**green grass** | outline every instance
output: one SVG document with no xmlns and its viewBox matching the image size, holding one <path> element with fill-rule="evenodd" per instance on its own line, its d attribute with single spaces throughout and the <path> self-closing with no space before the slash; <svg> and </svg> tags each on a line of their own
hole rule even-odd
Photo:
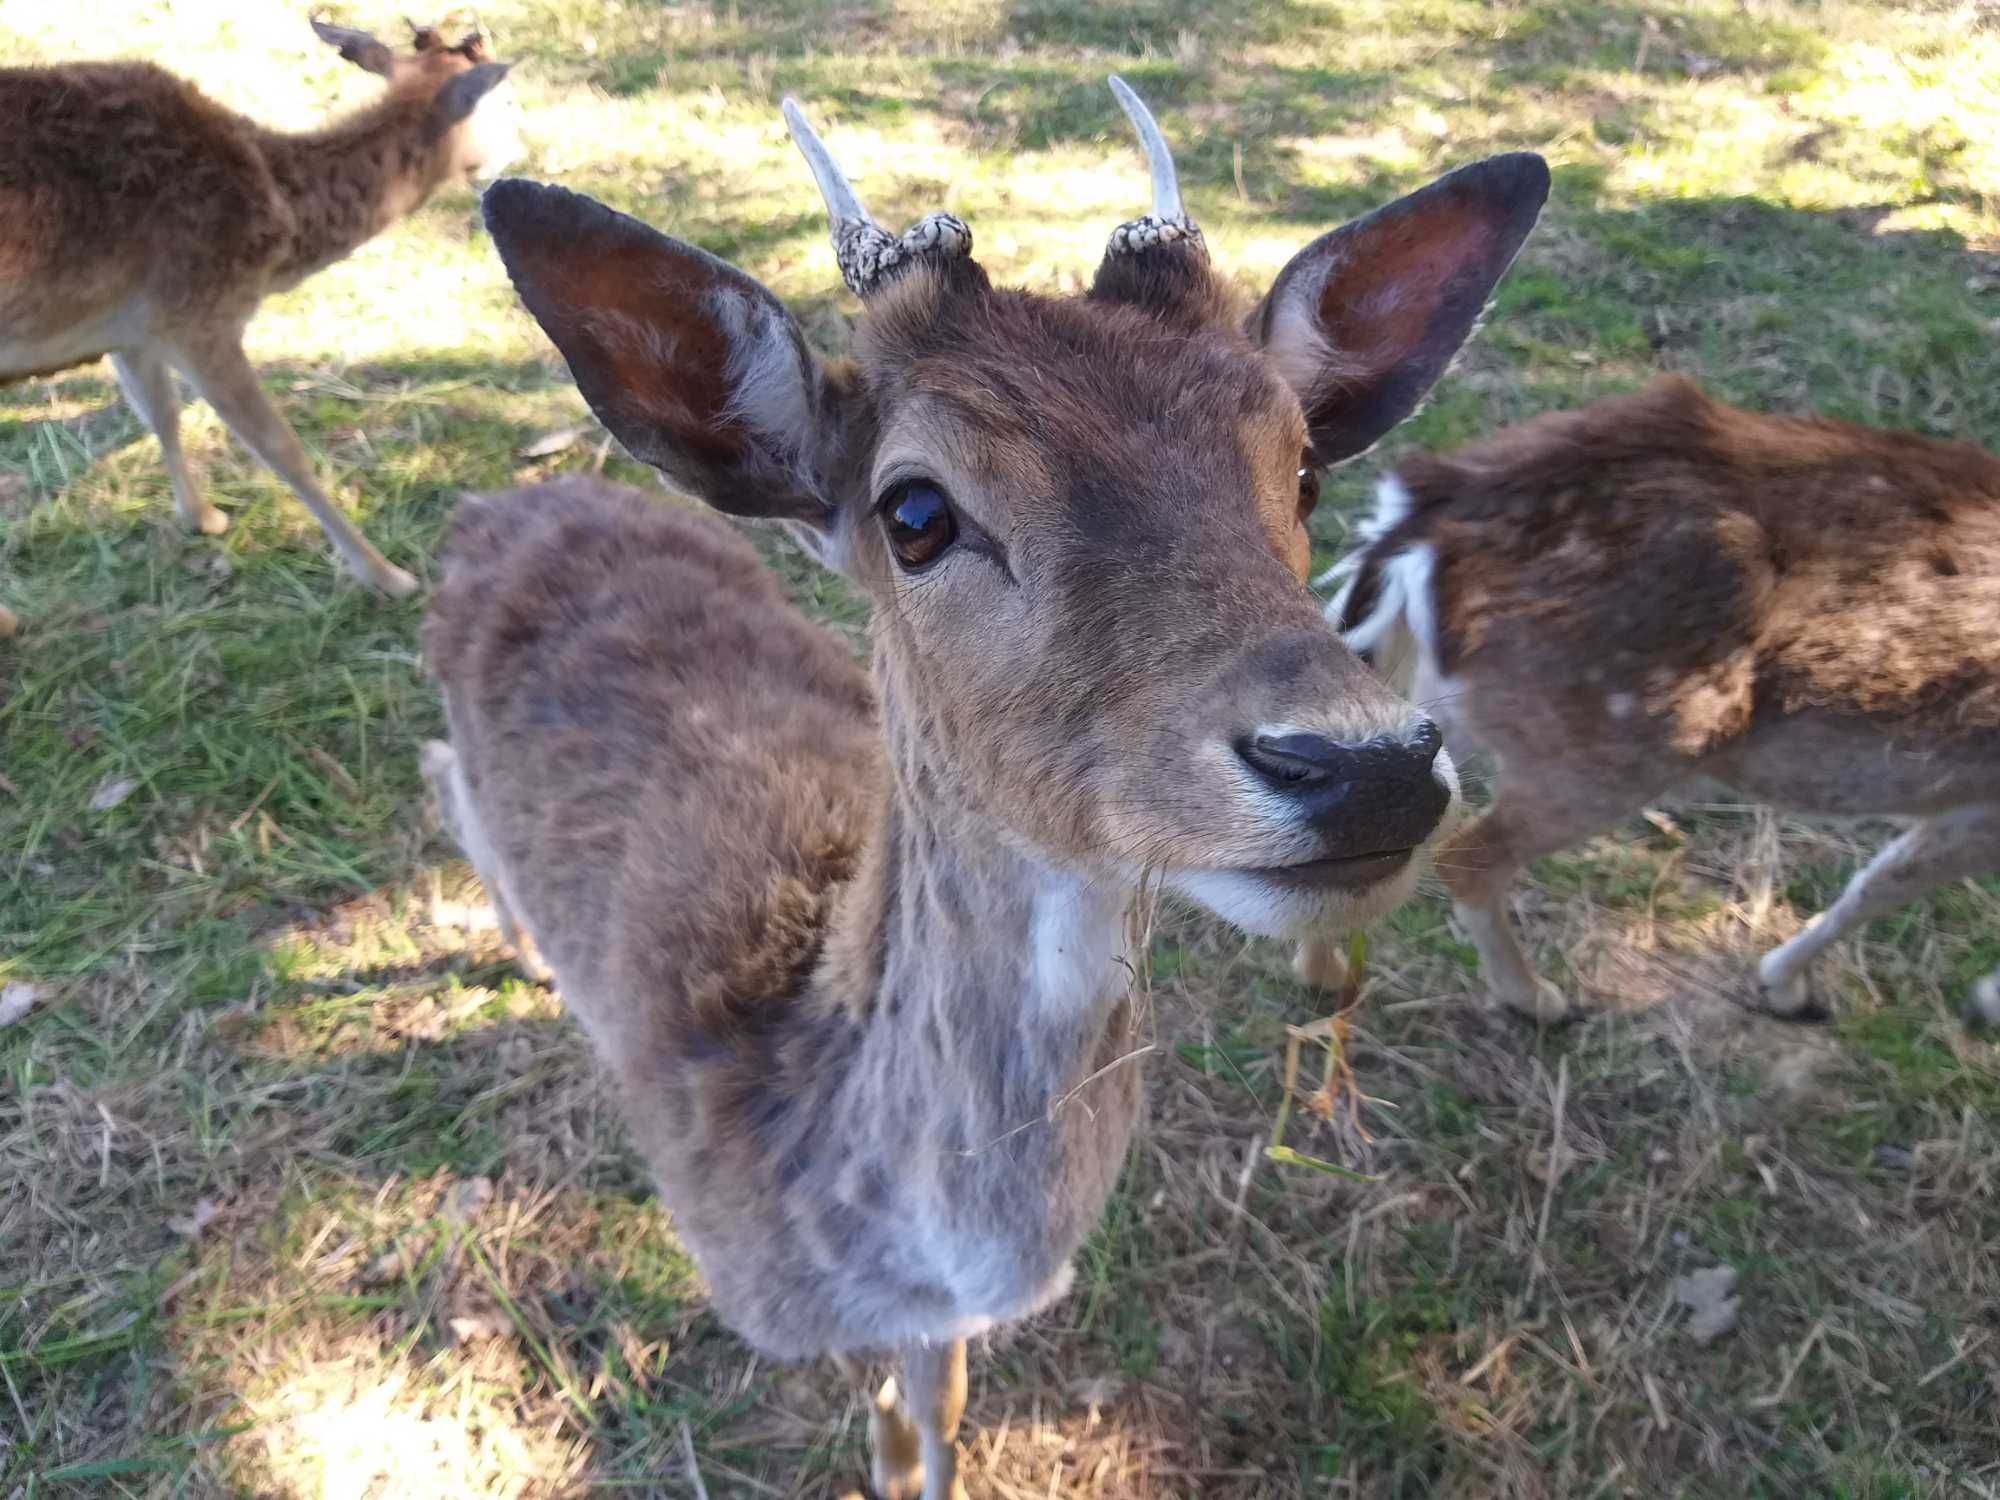
<svg viewBox="0 0 2000 1500">
<path fill-rule="evenodd" d="M 415 749 L 441 722 L 417 652 L 422 604 L 375 600 L 342 576 L 303 509 L 192 404 L 183 436 L 233 527 L 221 540 L 179 533 L 156 452 L 98 367 L 0 389 L 0 597 L 24 622 L 0 651 L 0 983 L 34 984 L 43 1000 L 0 1044 L 0 1495 L 571 1494 L 593 1487 L 689 1495 L 682 1427 L 711 1493 L 843 1494 L 863 1471 L 864 1411 L 832 1375 L 759 1363 L 716 1322 L 556 1000 L 442 912 L 468 883 L 423 812 Z M 1828 901 L 1877 840 L 1692 810 L 1673 837 L 1636 823 L 1543 863 L 1521 890 L 1529 940 L 1549 971 L 1608 1009 L 1570 1034 L 1534 1034 L 1478 1012 L 1476 963 L 1433 896 L 1382 924 L 1350 1059 L 1368 1096 L 1359 1124 L 1292 1118 L 1294 1145 L 1369 1172 L 1370 1184 L 1252 1165 L 1279 1098 L 1285 1030 L 1324 1003 L 1289 982 L 1285 953 L 1173 917 L 1156 935 L 1150 1120 L 1068 1300 L 975 1356 L 972 1465 L 1028 1494 L 1959 1497 L 2000 1491 L 1992 1428 L 2000 1047 L 1957 1026 L 1963 987 L 2000 961 L 2000 885 L 1969 882 L 1870 925 L 1825 966 L 1831 1028 L 1778 1028 L 1736 1010 L 1756 954 Z M 2000 34 L 1974 6 L 1565 0 L 1194 0 L 653 4 L 624 0 L 495 0 L 480 12 L 515 69 L 537 176 L 568 183 L 733 259 L 789 300 L 818 345 L 842 348 L 849 306 L 776 101 L 798 93 L 886 220 L 947 203 L 970 219 L 995 276 L 1055 291 L 1082 286 L 1110 227 L 1143 206 L 1144 173 L 1102 76 L 1121 71 L 1161 114 L 1217 261 L 1255 289 L 1319 231 L 1487 151 L 1539 149 L 1556 170 L 1553 202 L 1476 342 L 1422 414 L 1326 485 L 1315 551 L 1330 562 L 1384 462 L 1679 369 L 1752 406 L 1825 412 L 2000 446 Z M 592 466 L 601 436 L 500 273 L 469 193 L 455 190 L 259 314 L 251 352 L 330 484 L 385 553 L 429 578 L 456 494 Z M 96 0 L 8 16 L 0 64 L 121 51 L 157 58 L 272 123 L 301 127 L 371 91 L 283 6 Z M 1740 1271 L 1740 1326 L 1697 1348 L 1668 1300 L 1673 1275 L 1723 1259 Z M 864 620 L 855 594 L 770 537 L 763 550 L 802 607 L 854 638 Z M 347 3 L 336 19 L 393 30 L 394 13 Z M 580 425 L 578 444 L 528 459 L 534 439 Z"/>
</svg>

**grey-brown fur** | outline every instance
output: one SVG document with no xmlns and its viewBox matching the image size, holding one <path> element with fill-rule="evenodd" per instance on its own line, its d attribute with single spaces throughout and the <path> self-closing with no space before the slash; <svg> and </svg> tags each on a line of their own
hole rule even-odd
<svg viewBox="0 0 2000 1500">
<path fill-rule="evenodd" d="M 1674 786 L 1707 777 L 1782 808 L 1812 814 L 1897 816 L 1914 821 L 1810 928 L 1766 957 L 1759 970 L 1765 1004 L 1787 1014 L 1809 1006 L 1806 963 L 1853 924 L 1952 879 L 2000 868 L 2000 460 L 1973 447 L 1822 419 L 1751 414 L 1713 401 L 1686 380 L 1668 377 L 1637 393 L 1531 421 L 1451 456 L 1407 460 L 1351 583 L 1329 610 L 1352 642 L 1382 658 L 1412 654 L 1417 701 L 1435 701 L 1458 745 L 1491 751 L 1501 784 L 1495 803 L 1452 838 L 1439 863 L 1497 997 L 1543 1017 L 1566 1013 L 1566 1001 L 1533 973 L 1505 915 L 1505 888 L 1520 866 L 1599 831 Z"/>
<path fill-rule="evenodd" d="M 430 28 L 419 28 L 415 49 L 398 54 L 362 32 L 318 28 L 351 61 L 385 77 L 384 94 L 374 105 L 317 132 L 274 132 L 224 108 L 172 73 L 147 62 L 88 62 L 0 70 L 0 381 L 45 374 L 110 355 L 129 403 L 159 438 L 181 521 L 207 534 L 221 533 L 228 520 L 200 491 L 179 445 L 176 370 L 187 377 L 241 439 L 300 496 L 356 576 L 393 595 L 409 594 L 417 583 L 370 546 L 321 488 L 303 448 L 261 389 L 242 348 L 243 333 L 262 300 L 346 255 L 457 176 L 501 168 L 515 147 L 508 103 L 491 92 L 505 74 L 476 35 L 450 46 Z"/>
<path fill-rule="evenodd" d="M 453 737 L 425 754 L 450 819 L 504 915 L 531 936 L 596 1047 L 723 1320 L 764 1350 L 786 1357 L 894 1352 L 903 1385 L 876 1406 L 876 1488 L 886 1494 L 955 1494 L 953 1435 L 964 1400 L 964 1339 L 1049 1303 L 1117 1177 L 1140 1101 L 1132 921 L 1164 884 L 1256 929 L 1284 933 L 1393 906 L 1450 820 L 1450 766 L 1408 747 L 1413 715 L 1326 631 L 1304 583 L 1303 409 L 1202 259 L 1149 267 L 1142 251 L 1082 299 L 1000 290 L 964 255 L 918 255 L 871 289 L 850 364 L 818 361 L 775 299 L 736 270 L 574 194 L 510 181 L 487 193 L 487 220 L 516 285 L 614 434 L 720 510 L 781 521 L 871 598 L 872 672 L 788 605 L 749 549 L 719 525 L 631 492 L 579 480 L 464 501 L 425 638 Z M 1516 160 L 1443 195 L 1456 213 L 1431 262 L 1504 268 L 1547 183 L 1539 164 Z M 1332 748 L 1366 740 L 1422 778 L 1358 768 L 1325 807 L 1256 774 L 1237 742 L 1271 725 Z M 910 569 L 892 549 L 896 499 L 917 482 L 950 501 L 957 543 Z M 1441 315 L 1419 348 L 1388 349 L 1385 377 L 1465 330 Z"/>
</svg>

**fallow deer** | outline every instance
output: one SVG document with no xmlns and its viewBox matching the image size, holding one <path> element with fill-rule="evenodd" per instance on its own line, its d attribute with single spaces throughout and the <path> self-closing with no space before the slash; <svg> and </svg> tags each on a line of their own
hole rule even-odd
<svg viewBox="0 0 2000 1500">
<path fill-rule="evenodd" d="M 1825 419 L 1755 414 L 1716 402 L 1684 378 L 1666 377 L 1638 392 L 1529 421 L 1452 456 L 1410 458 L 1382 486 L 1365 544 L 1334 570 L 1347 578 L 1327 610 L 1348 641 L 1443 719 L 1449 746 L 1490 752 L 1499 782 L 1494 802 L 1449 838 L 1437 861 L 1494 996 L 1510 1008 L 1544 1019 L 1571 1013 L 1562 993 L 1535 973 L 1506 914 L 1507 885 L 1523 865 L 1598 832 L 1679 784 L 1709 780 L 1795 813 L 1907 818 L 1911 825 L 1853 878 L 1836 904 L 1759 963 L 1759 1004 L 1788 1016 L 1817 1010 L 1807 966 L 1844 932 L 1947 881 L 2000 868 L 2000 461 L 1973 446 Z M 1971 1008 L 2000 1024 L 2000 971 L 1974 985 Z"/>
<path fill-rule="evenodd" d="M 774 1357 L 899 1355 L 873 1414 L 876 1490 L 886 1496 L 956 1494 L 954 1435 L 966 1397 L 965 1339 L 1050 1304 L 1119 1173 L 1139 1104 L 1135 910 L 1162 888 L 1267 935 L 1382 912 L 1405 898 L 1456 803 L 1455 776 L 1434 732 L 1327 631 L 1305 583 L 1316 467 L 1361 450 L 1409 412 L 1458 347 L 1537 216 L 1549 179 L 1540 157 L 1504 155 L 1466 167 L 1300 251 L 1246 320 L 1181 201 L 1171 157 L 1144 105 L 1113 80 L 1152 162 L 1153 212 L 1116 230 L 1088 294 L 1067 299 L 992 286 L 959 219 L 937 212 L 898 237 L 878 228 L 794 103 L 784 113 L 825 197 L 841 272 L 864 306 L 853 361 L 822 362 L 777 299 L 739 270 L 579 195 L 513 179 L 486 192 L 486 219 L 509 275 L 611 433 L 678 484 L 726 514 L 777 520 L 872 600 L 872 676 L 832 635 L 793 610 L 749 547 L 711 522 L 633 492 L 577 479 L 463 502 L 427 628 L 426 657 L 444 692 L 451 740 L 424 753 L 446 815 L 506 922 L 533 940 L 613 1078 L 632 1132 L 727 1324 Z"/>
<path fill-rule="evenodd" d="M 147 62 L 89 62 L 0 70 L 0 381 L 50 374 L 109 355 L 127 402 L 158 439 L 181 522 L 208 535 L 225 531 L 228 519 L 197 486 L 179 441 L 178 368 L 238 437 L 306 504 L 354 575 L 394 597 L 414 593 L 417 581 L 377 553 L 323 489 L 301 444 L 261 388 L 243 348 L 243 333 L 262 300 L 344 257 L 420 204 L 440 185 L 470 174 L 495 175 L 518 151 L 511 99 L 500 86 L 509 65 L 491 61 L 477 32 L 452 45 L 432 27 L 416 27 L 413 50 L 399 54 L 367 33 L 313 22 L 315 32 L 349 61 L 387 81 L 377 103 L 325 129 L 298 135 L 272 131 L 211 101 L 192 84 Z"/>
</svg>

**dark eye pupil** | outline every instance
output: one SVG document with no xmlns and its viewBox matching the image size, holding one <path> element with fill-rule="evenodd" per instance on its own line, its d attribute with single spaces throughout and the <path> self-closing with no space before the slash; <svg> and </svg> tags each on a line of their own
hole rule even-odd
<svg viewBox="0 0 2000 1500">
<path fill-rule="evenodd" d="M 949 502 L 940 490 L 928 484 L 912 484 L 895 496 L 885 510 L 886 528 L 891 546 L 900 562 L 907 567 L 921 566 L 939 556 L 956 539 L 956 522 Z"/>
<path fill-rule="evenodd" d="M 1302 517 L 1311 514 L 1319 498 L 1319 480 L 1317 471 L 1309 461 L 1302 464 L 1297 473 L 1299 489 L 1299 508 Z"/>
</svg>

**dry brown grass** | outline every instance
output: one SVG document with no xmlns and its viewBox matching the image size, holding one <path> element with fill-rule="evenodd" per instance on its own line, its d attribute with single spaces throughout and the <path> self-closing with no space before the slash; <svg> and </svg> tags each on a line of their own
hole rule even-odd
<svg viewBox="0 0 2000 1500">
<path fill-rule="evenodd" d="M 1756 950 L 1796 918 L 1782 891 L 1760 912 L 1760 893 L 1832 837 L 1750 816 L 1707 816 L 1686 844 L 1645 827 L 1528 893 L 1529 929 L 1627 1002 L 1564 1036 L 1539 1036 L 1485 1010 L 1435 910 L 1419 909 L 1378 938 L 1350 1059 L 1367 1094 L 1365 1134 L 1294 1112 L 1292 1143 L 1372 1174 L 1361 1184 L 1264 1162 L 1286 1027 L 1315 1003 L 1281 977 L 1283 954 L 1195 918 L 1171 920 L 1156 942 L 1151 1108 L 1123 1187 L 1066 1303 L 976 1351 L 967 1454 L 974 1492 L 999 1496 L 1769 1494 L 1978 1495 L 2000 1479 L 1991 1426 L 2000 1391 L 1998 1058 L 1958 1026 L 1939 976 L 1959 936 L 1932 919 L 1838 955 L 1844 1018 L 1830 1031 L 1762 1020 L 1733 1003 Z M 513 977 L 475 921 L 479 892 L 449 863 L 438 891 L 423 877 L 268 935 L 264 976 L 237 1002 L 194 1013 L 105 1086 L 63 1084 L 65 1049 L 138 1026 L 161 992 L 136 969 L 78 987 L 69 1028 L 38 1031 L 26 1060 L 41 1084 L 0 1138 L 0 1169 L 23 1188 L 6 1211 L 12 1412 L 87 1490 L 298 1495 L 570 1495 L 612 1486 L 692 1495 L 677 1435 L 688 1422 L 710 1494 L 843 1495 L 862 1471 L 863 1408 L 830 1370 L 769 1368 L 713 1324 L 552 996 Z M 1710 1347 L 1692 1341 L 1671 1290 L 1678 1274 L 1713 1263 L 1735 1267 L 1741 1318 Z M 1878 1022 L 1915 1016 L 1921 1062 L 1870 1046 Z M 1974 892 L 1978 922 L 2000 902 Z"/>
</svg>

